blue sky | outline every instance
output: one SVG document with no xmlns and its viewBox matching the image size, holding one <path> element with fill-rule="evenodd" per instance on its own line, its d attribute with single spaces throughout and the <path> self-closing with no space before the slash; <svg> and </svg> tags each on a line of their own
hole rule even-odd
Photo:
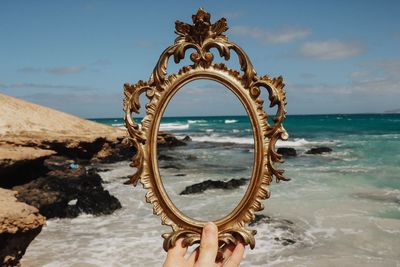
<svg viewBox="0 0 400 267">
<path fill-rule="evenodd" d="M 227 18 L 229 27 L 227 34 L 230 40 L 239 44 L 250 56 L 258 75 L 283 76 L 286 84 L 288 107 L 288 114 L 355 113 L 383 112 L 400 108 L 400 1 L 157 1 L 15 1 L 2 1 L 0 7 L 0 92 L 52 107 L 84 117 L 118 117 L 122 115 L 123 83 L 134 83 L 148 78 L 161 52 L 175 40 L 174 27 L 175 20 L 190 22 L 191 16 L 200 7 L 211 13 L 213 22 L 223 16 Z M 178 93 L 166 115 L 244 115 L 244 110 L 232 94 L 212 82 L 204 81 L 187 85 Z"/>
</svg>

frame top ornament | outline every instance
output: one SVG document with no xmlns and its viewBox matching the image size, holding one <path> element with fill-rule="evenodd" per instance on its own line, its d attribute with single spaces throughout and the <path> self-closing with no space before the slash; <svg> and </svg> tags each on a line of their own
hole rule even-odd
<svg viewBox="0 0 400 267">
<path fill-rule="evenodd" d="M 175 32 L 178 36 L 173 44 L 163 51 L 148 81 L 139 81 L 135 84 L 124 84 L 124 97 L 125 122 L 129 135 L 129 139 L 136 150 L 136 154 L 133 158 L 131 166 L 136 167 L 136 171 L 130 178 L 133 185 L 140 181 L 147 190 L 146 201 L 153 204 L 153 213 L 160 216 L 162 224 L 172 227 L 172 232 L 163 234 L 165 251 L 173 247 L 178 238 L 184 238 L 183 244 L 189 246 L 200 241 L 202 228 L 206 222 L 193 219 L 182 213 L 174 204 L 166 192 L 160 176 L 157 159 L 157 137 L 161 118 L 170 100 L 179 89 L 187 83 L 199 79 L 207 79 L 216 81 L 224 85 L 238 97 L 246 110 L 252 125 L 255 148 L 252 175 L 246 192 L 238 205 L 229 214 L 215 222 L 219 231 L 219 240 L 221 248 L 226 245 L 239 240 L 254 249 L 256 230 L 247 229 L 247 224 L 254 220 L 256 212 L 263 210 L 264 206 L 261 201 L 270 196 L 268 187 L 274 176 L 277 182 L 290 180 L 282 175 L 284 171 L 275 167 L 275 162 L 283 163 L 281 155 L 276 152 L 275 145 L 278 140 L 286 140 L 288 135 L 282 124 L 286 116 L 285 106 L 286 100 L 283 77 L 270 78 L 266 75 L 258 77 L 249 58 L 242 48 L 230 41 L 224 33 L 229 29 L 225 18 L 220 19 L 214 23 L 210 22 L 211 15 L 201 8 L 192 17 L 193 24 L 189 24 L 179 21 L 175 22 Z M 214 55 L 209 49 L 214 48 L 219 52 L 219 56 L 228 61 L 232 51 L 237 55 L 242 72 L 228 68 L 224 63 L 213 63 Z M 194 50 L 190 55 L 192 65 L 182 67 L 177 73 L 173 73 L 167 76 L 168 61 L 172 56 L 176 65 L 184 58 L 188 49 Z M 270 107 L 278 107 L 271 124 L 268 120 L 269 116 L 263 109 L 264 100 L 260 96 L 262 88 L 267 89 Z M 139 124 L 132 118 L 132 113 L 139 113 L 141 107 L 139 99 L 144 92 L 149 102 L 145 106 L 146 114 Z"/>
<path fill-rule="evenodd" d="M 187 42 L 192 42 L 197 44 L 201 46 L 203 42 L 209 38 L 215 39 L 216 37 L 227 38 L 222 33 L 228 30 L 228 27 L 225 18 L 222 18 L 213 24 L 211 24 L 210 19 L 210 14 L 206 12 L 201 8 L 192 16 L 193 25 L 188 24 L 180 21 L 176 21 L 175 26 L 175 33 L 181 36 L 175 41 L 179 42 L 183 38 Z"/>
</svg>

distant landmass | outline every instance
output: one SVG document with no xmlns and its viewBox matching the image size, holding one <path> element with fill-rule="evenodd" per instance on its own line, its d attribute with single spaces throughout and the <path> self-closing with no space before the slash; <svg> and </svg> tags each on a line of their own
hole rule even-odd
<svg viewBox="0 0 400 267">
<path fill-rule="evenodd" d="M 396 109 L 390 110 L 388 110 L 383 113 L 400 113 L 400 108 Z"/>
</svg>

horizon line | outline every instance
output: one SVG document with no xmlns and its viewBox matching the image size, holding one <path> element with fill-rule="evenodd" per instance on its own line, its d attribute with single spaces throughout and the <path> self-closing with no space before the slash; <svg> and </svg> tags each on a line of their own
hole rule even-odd
<svg viewBox="0 0 400 267">
<path fill-rule="evenodd" d="M 331 116 L 336 115 L 400 115 L 400 113 L 398 112 L 383 112 L 375 113 L 371 112 L 367 112 L 365 113 L 325 113 L 317 114 L 319 113 L 301 114 L 286 114 L 286 116 L 320 116 L 327 115 Z M 248 115 L 186 115 L 184 116 L 164 116 L 161 118 L 183 118 L 190 117 L 194 118 L 207 117 L 248 117 Z M 89 120 L 98 119 L 114 119 L 119 118 L 123 119 L 124 115 L 120 117 L 99 117 L 93 118 L 95 117 L 89 118 L 84 118 Z M 134 117 L 138 119 L 142 119 L 144 117 Z M 268 115 L 271 116 L 275 116 L 273 115 Z"/>
</svg>

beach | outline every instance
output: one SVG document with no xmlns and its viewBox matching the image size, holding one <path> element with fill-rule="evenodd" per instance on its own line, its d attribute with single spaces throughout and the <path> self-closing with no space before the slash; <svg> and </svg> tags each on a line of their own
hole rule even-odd
<svg viewBox="0 0 400 267">
<path fill-rule="evenodd" d="M 260 1 L 205 1 L 204 2 L 128 1 L 10 1 L 0 4 L 0 47 L 0 266 L 45 267 L 150 267 L 163 266 L 167 253 L 164 248 L 170 248 L 179 236 L 185 235 L 184 245 L 199 241 L 199 227 L 213 220 L 219 227 L 221 251 L 241 238 L 248 243 L 240 267 L 400 267 L 400 29 L 400 1 Z M 197 229 L 187 229 L 184 223 L 195 223 Z M 188 254 L 199 248 L 197 244 L 188 248 Z"/>
<path fill-rule="evenodd" d="M 399 248 L 400 244 L 400 114 L 363 114 L 359 115 L 308 115 L 288 116 L 285 126 L 290 136 L 288 141 L 278 143 L 278 147 L 295 148 L 297 156 L 285 156 L 285 163 L 281 165 L 290 181 L 270 184 L 271 198 L 264 201 L 265 207 L 253 228 L 257 230 L 255 250 L 246 250 L 246 256 L 241 266 L 398 266 L 400 262 Z M 171 229 L 160 225 L 160 218 L 152 214 L 152 207 L 144 201 L 145 190 L 139 185 L 135 188 L 123 184 L 134 171 L 129 165 L 129 160 L 95 165 L 103 181 L 103 187 L 121 202 L 122 208 L 109 215 L 98 216 L 83 214 L 71 219 L 50 219 L 29 247 L 22 261 L 22 266 L 160 266 L 164 259 L 161 234 Z M 246 184 L 233 189 L 209 189 L 197 195 L 179 195 L 187 186 L 210 179 L 227 181 L 231 179 L 249 178 L 252 166 L 253 141 L 250 125 L 246 117 L 240 116 L 219 117 L 179 117 L 163 118 L 160 129 L 175 134 L 178 139 L 188 136 L 192 139 L 184 146 L 158 150 L 165 158 L 158 162 L 168 194 L 185 213 L 209 219 L 219 218 L 222 209 L 227 212 L 239 201 L 246 189 Z M 97 119 L 94 121 L 118 127 L 123 127 L 122 119 Z M 309 149 L 317 147 L 328 147 L 333 151 L 320 154 L 309 154 Z"/>
</svg>

